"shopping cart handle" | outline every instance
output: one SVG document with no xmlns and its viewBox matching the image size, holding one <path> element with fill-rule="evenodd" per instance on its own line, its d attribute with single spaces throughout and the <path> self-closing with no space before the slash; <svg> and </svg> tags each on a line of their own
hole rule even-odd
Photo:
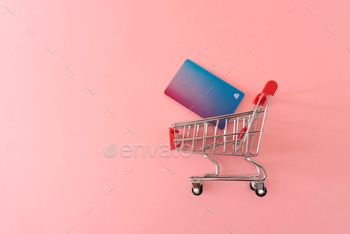
<svg viewBox="0 0 350 234">
<path fill-rule="evenodd" d="M 253 102 L 253 104 L 257 104 L 259 102 L 259 106 L 265 105 L 264 104 L 266 100 L 266 96 L 269 95 L 274 95 L 276 91 L 278 86 L 276 82 L 272 80 L 269 80 L 265 85 L 263 91 L 256 96 Z M 260 98 L 260 96 L 261 97 L 261 101 Z M 260 100 L 260 102 L 258 101 Z"/>
<path fill-rule="evenodd" d="M 271 80 L 267 82 L 262 92 L 262 93 L 268 95 L 272 95 L 272 97 L 275 93 L 278 87 L 277 83 L 275 81 Z"/>
</svg>

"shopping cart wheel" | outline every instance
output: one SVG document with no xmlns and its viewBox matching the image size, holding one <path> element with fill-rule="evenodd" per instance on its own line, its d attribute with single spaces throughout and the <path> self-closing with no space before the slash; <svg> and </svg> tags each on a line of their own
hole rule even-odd
<svg viewBox="0 0 350 234">
<path fill-rule="evenodd" d="M 267 191 L 266 187 L 263 187 L 263 189 L 256 189 L 255 191 L 256 195 L 260 197 L 264 197 L 267 193 Z"/>
<path fill-rule="evenodd" d="M 201 195 L 203 191 L 203 187 L 201 183 L 199 184 L 197 184 L 193 183 L 192 186 L 192 193 L 197 196 Z"/>
<path fill-rule="evenodd" d="M 250 186 L 251 190 L 255 191 L 256 187 L 255 186 L 255 182 L 254 181 L 250 181 Z"/>
</svg>

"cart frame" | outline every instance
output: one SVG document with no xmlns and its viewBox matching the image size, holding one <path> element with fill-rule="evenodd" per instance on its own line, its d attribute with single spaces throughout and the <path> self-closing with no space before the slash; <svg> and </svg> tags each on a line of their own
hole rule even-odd
<svg viewBox="0 0 350 234">
<path fill-rule="evenodd" d="M 202 194 L 203 188 L 202 181 L 250 181 L 250 187 L 258 196 L 262 197 L 266 195 L 267 190 L 264 184 L 266 177 L 266 171 L 262 165 L 250 158 L 258 155 L 267 112 L 270 101 L 278 86 L 276 82 L 271 80 L 267 82 L 262 92 L 257 95 L 252 104 L 250 111 L 233 114 L 224 115 L 198 120 L 179 122 L 173 123 L 169 131 L 171 150 L 175 150 L 182 152 L 196 154 L 201 154 L 210 161 L 215 164 L 215 174 L 206 174 L 203 176 L 193 176 L 189 178 L 192 184 L 192 191 L 194 195 L 198 195 Z M 250 175 L 240 175 L 220 176 L 220 167 L 218 162 L 210 155 L 233 156 L 241 156 L 245 160 L 252 164 L 256 167 L 257 173 Z M 218 130 L 219 121 L 225 121 L 225 126 L 223 130 Z M 213 132 L 208 131 L 208 126 L 212 127 Z M 209 126 L 212 124 L 216 126 Z"/>
</svg>

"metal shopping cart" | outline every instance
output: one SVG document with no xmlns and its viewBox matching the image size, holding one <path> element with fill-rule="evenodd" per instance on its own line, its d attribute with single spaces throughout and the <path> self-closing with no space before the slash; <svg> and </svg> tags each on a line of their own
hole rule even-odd
<svg viewBox="0 0 350 234">
<path fill-rule="evenodd" d="M 268 81 L 263 90 L 254 100 L 250 111 L 207 118 L 199 120 L 172 123 L 169 133 L 171 150 L 193 154 L 201 154 L 215 164 L 216 170 L 216 174 L 206 174 L 203 176 L 194 176 L 189 178 L 192 184 L 192 193 L 197 196 L 202 194 L 203 188 L 202 181 L 250 181 L 250 188 L 255 191 L 256 195 L 262 197 L 266 195 L 267 190 L 264 184 L 266 177 L 266 171 L 262 165 L 252 160 L 251 157 L 256 157 L 259 151 L 264 124 L 269 103 L 271 99 L 278 87 L 276 81 Z M 209 155 L 237 156 L 241 156 L 256 167 L 257 173 L 252 175 L 219 176 L 220 169 L 219 163 Z M 223 129 L 218 129 L 219 121 L 224 121 L 225 124 Z"/>
</svg>

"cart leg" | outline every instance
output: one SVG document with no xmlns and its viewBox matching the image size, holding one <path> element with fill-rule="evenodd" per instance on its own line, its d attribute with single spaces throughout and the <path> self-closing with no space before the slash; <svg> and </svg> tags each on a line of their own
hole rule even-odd
<svg viewBox="0 0 350 234">
<path fill-rule="evenodd" d="M 261 170 L 262 168 L 263 176 L 261 179 L 261 180 L 265 180 L 266 178 L 266 172 L 263 166 L 258 163 L 247 157 L 244 157 L 247 161 L 251 163 L 255 166 L 256 166 L 258 173 L 257 177 L 259 177 L 261 174 L 260 168 Z"/>
<path fill-rule="evenodd" d="M 202 182 L 200 181 L 192 181 L 192 193 L 197 196 L 201 195 L 203 191 L 203 189 Z"/>
<path fill-rule="evenodd" d="M 205 154 L 204 153 L 204 157 L 208 159 L 215 164 L 216 169 L 216 173 L 214 174 L 205 174 L 205 177 L 217 177 L 219 174 L 220 170 L 219 163 L 211 157 L 209 155 Z"/>
<path fill-rule="evenodd" d="M 266 195 L 267 191 L 266 187 L 264 185 L 264 181 L 266 178 L 266 172 L 263 166 L 247 157 L 244 157 L 245 159 L 251 163 L 256 166 L 258 173 L 256 177 L 252 177 L 252 181 L 250 181 L 250 188 L 255 191 L 256 195 L 260 197 L 262 197 Z M 262 178 L 259 178 L 261 174 L 260 168 L 262 170 L 263 176 Z"/>
</svg>

